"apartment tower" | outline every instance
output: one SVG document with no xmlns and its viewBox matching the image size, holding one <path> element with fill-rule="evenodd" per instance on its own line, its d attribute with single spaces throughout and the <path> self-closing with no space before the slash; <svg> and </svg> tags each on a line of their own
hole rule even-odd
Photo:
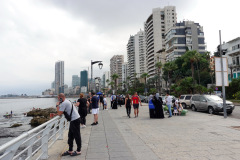
<svg viewBox="0 0 240 160">
<path fill-rule="evenodd" d="M 152 14 L 148 17 L 144 24 L 144 27 L 146 39 L 146 61 L 147 71 L 151 78 L 156 74 L 156 70 L 155 66 L 156 62 L 156 55 L 159 54 L 165 54 L 165 52 L 158 52 L 161 51 L 164 47 L 165 49 L 165 32 L 176 23 L 177 19 L 176 11 L 176 7 L 174 6 L 167 6 L 163 8 L 155 8 L 152 10 Z M 164 65 L 165 61 L 166 60 L 162 59 L 161 60 L 161 61 Z M 164 56 L 159 56 L 162 57 L 166 57 Z"/>
<path fill-rule="evenodd" d="M 124 61 L 124 55 L 114 55 L 110 60 L 110 77 L 112 77 L 113 74 L 118 74 L 117 85 L 121 84 L 122 82 L 122 65 Z M 112 78 L 111 79 L 111 81 L 113 81 Z"/>
<path fill-rule="evenodd" d="M 55 94 L 64 93 L 64 61 L 59 61 L 55 63 Z"/>
</svg>

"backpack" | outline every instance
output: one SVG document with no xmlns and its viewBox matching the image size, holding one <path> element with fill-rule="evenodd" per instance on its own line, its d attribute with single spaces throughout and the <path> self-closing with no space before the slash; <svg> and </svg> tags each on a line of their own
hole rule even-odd
<svg viewBox="0 0 240 160">
<path fill-rule="evenodd" d="M 64 115 L 67 120 L 67 121 L 71 121 L 71 118 L 73 109 L 73 105 L 72 104 L 72 109 L 70 114 L 69 116 L 65 110 L 63 113 Z"/>
</svg>

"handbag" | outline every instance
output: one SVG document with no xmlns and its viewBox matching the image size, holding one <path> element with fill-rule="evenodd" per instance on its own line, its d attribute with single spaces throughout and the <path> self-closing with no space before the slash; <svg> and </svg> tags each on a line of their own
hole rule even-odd
<svg viewBox="0 0 240 160">
<path fill-rule="evenodd" d="M 71 121 L 71 119 L 73 108 L 73 104 L 72 107 L 70 115 L 69 116 L 65 110 L 63 113 L 64 115 L 67 120 L 67 121 Z"/>
</svg>

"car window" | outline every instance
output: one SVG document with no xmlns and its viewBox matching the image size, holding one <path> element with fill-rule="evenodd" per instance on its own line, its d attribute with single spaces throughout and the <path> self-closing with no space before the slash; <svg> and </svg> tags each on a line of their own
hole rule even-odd
<svg viewBox="0 0 240 160">
<path fill-rule="evenodd" d="M 202 101 L 206 101 L 206 98 L 202 96 L 200 96 L 199 99 L 199 101 L 204 102 Z"/>
<path fill-rule="evenodd" d="M 190 100 L 192 96 L 187 96 L 186 95 L 185 100 Z"/>
<path fill-rule="evenodd" d="M 181 96 L 180 99 L 184 99 L 185 96 Z"/>
<path fill-rule="evenodd" d="M 220 97 L 213 95 L 209 96 L 206 96 L 206 98 L 210 101 L 223 101 Z"/>
<path fill-rule="evenodd" d="M 192 99 L 194 101 L 199 101 L 199 96 L 193 96 Z"/>
</svg>

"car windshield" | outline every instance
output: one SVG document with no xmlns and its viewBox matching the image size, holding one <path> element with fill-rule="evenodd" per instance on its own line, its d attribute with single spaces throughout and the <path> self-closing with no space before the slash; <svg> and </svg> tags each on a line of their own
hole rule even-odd
<svg viewBox="0 0 240 160">
<path fill-rule="evenodd" d="M 211 95 L 205 97 L 210 101 L 223 101 L 220 97 L 213 95 L 209 96 Z"/>
</svg>

